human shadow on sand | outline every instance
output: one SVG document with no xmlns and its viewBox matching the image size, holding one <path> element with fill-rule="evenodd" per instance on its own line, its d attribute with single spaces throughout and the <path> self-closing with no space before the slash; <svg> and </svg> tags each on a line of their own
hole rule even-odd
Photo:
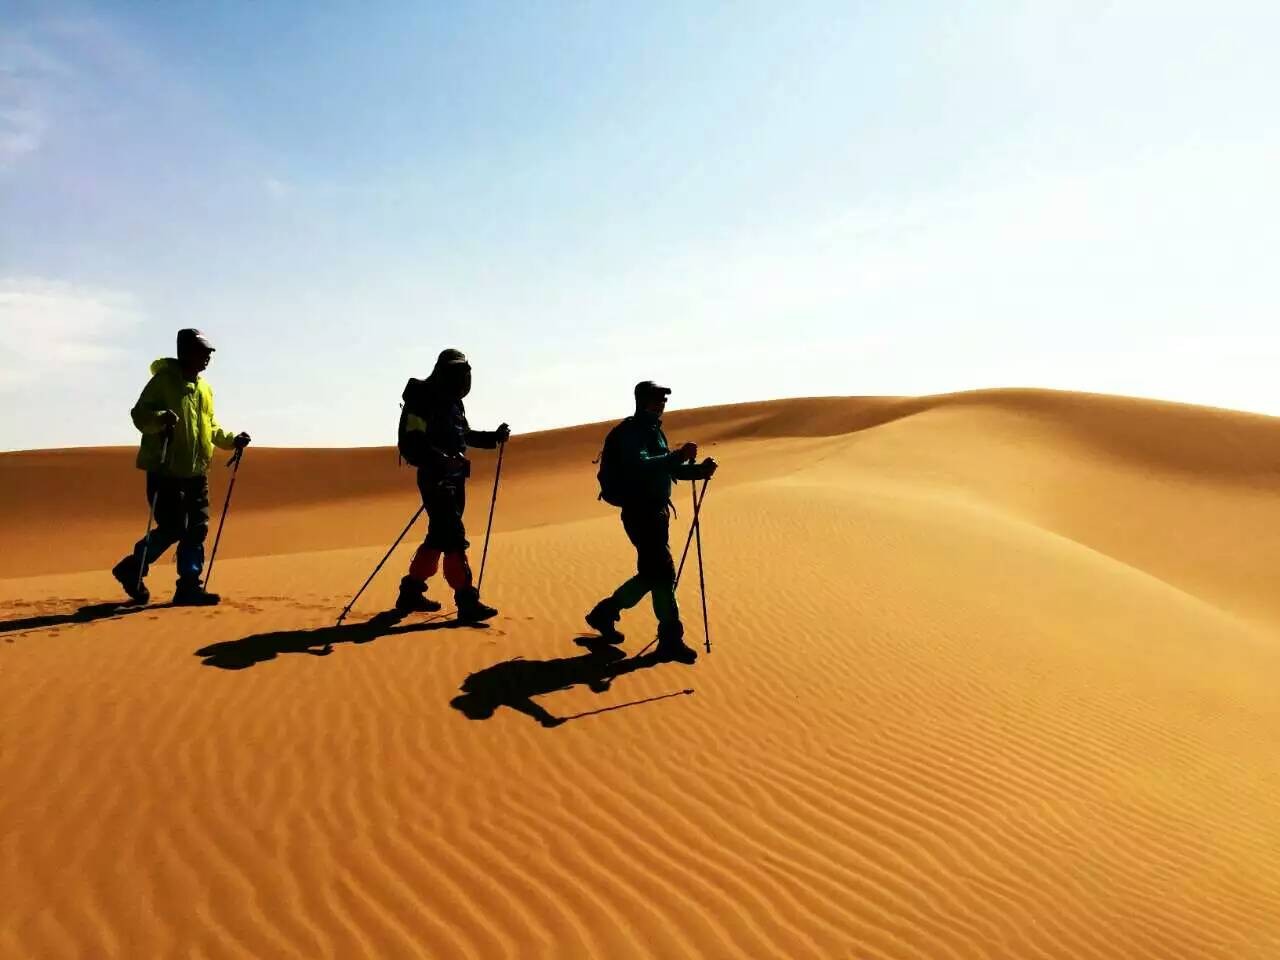
<svg viewBox="0 0 1280 960">
<path fill-rule="evenodd" d="M 7 621 L 0 621 L 0 634 L 64 626 L 110 619 L 117 619 L 130 615 L 170 607 L 168 603 L 140 605 L 127 601 L 110 601 L 84 605 L 70 613 L 48 614 Z"/>
<path fill-rule="evenodd" d="M 235 640 L 218 642 L 195 651 L 195 655 L 203 658 L 203 665 L 229 670 L 244 669 L 286 653 L 308 654 L 318 656 L 329 655 L 334 645 L 342 643 L 368 643 L 382 636 L 458 628 L 489 629 L 486 623 L 470 624 L 438 614 L 423 621 L 399 625 L 406 615 L 394 610 L 375 615 L 367 621 L 333 626 L 256 634 Z"/>
<path fill-rule="evenodd" d="M 693 690 L 687 689 L 563 717 L 554 716 L 532 698 L 582 684 L 595 693 L 605 693 L 617 677 L 668 662 L 655 654 L 628 658 L 624 651 L 597 638 L 578 637 L 575 642 L 587 651 L 579 656 L 539 661 L 517 658 L 493 665 L 468 676 L 461 686 L 462 694 L 451 700 L 451 705 L 472 720 L 490 719 L 501 705 L 531 717 L 544 727 L 554 727 L 574 719 L 673 697 L 693 694 Z"/>
</svg>

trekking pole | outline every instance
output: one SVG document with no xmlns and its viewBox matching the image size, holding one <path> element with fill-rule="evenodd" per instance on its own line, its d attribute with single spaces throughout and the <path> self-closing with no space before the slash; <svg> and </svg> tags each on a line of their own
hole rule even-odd
<svg viewBox="0 0 1280 960">
<path fill-rule="evenodd" d="M 704 634 L 705 650 L 709 654 L 711 647 L 709 632 L 709 624 L 705 586 L 704 568 L 702 552 L 702 544 L 700 523 L 695 522 L 694 526 L 699 570 L 699 582 L 704 622 Z M 704 492 L 707 481 L 709 483 L 709 477 L 704 483 Z"/>
<path fill-rule="evenodd" d="M 700 510 L 711 478 L 707 476 L 704 480 L 700 491 L 695 487 L 691 485 L 691 492 L 693 499 L 694 512 L 691 526 L 677 574 L 674 587 L 678 587 L 690 544 L 700 527 Z M 646 645 L 636 656 L 637 658 L 643 655 L 658 642 L 656 638 Z M 704 598 L 704 613 L 705 611 L 705 596 Z"/>
<path fill-rule="evenodd" d="M 482 585 L 496 502 L 505 446 L 505 441 L 498 446 L 499 452 L 495 472 L 494 484 L 484 544 L 480 569 L 476 584 L 477 594 Z"/>
<path fill-rule="evenodd" d="M 149 551 L 149 543 L 160 490 L 159 476 L 157 478 L 156 489 L 151 499 L 148 519 L 144 536 L 142 557 L 139 564 L 136 591 L 141 592 L 145 573 L 148 567 L 147 555 Z M 173 433 L 172 427 L 165 430 L 160 460 L 160 471 L 166 466 L 169 443 Z"/>
<path fill-rule="evenodd" d="M 336 625 L 340 626 L 356 602 L 376 576 L 425 509 L 425 505 L 419 507 L 409 522 L 353 598 L 344 609 L 337 620 Z"/>
<path fill-rule="evenodd" d="M 219 524 L 204 581 L 204 589 L 207 591 L 218 549 L 222 532 L 243 453 L 245 448 L 239 447 L 228 461 L 227 466 L 232 469 L 231 477 Z"/>
<path fill-rule="evenodd" d="M 706 486 L 710 478 L 704 481 L 702 490 L 694 499 L 694 521 L 691 525 L 681 557 L 676 576 L 676 585 L 678 586 L 694 534 L 701 505 L 702 498 L 705 494 Z"/>
</svg>

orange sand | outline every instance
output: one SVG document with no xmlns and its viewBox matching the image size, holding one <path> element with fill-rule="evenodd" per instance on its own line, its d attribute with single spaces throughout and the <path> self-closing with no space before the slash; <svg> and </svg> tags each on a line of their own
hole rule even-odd
<svg viewBox="0 0 1280 960">
<path fill-rule="evenodd" d="M 140 534 L 146 510 L 131 450 L 77 450 L 0 454 L 0 956 L 9 957 L 625 957 L 1060 958 L 1275 960 L 1280 952 L 1280 420 L 1221 411 L 1083 395 L 999 391 L 919 399 L 813 399 L 717 408 L 669 415 L 672 441 L 697 440 L 724 464 L 707 497 L 704 532 L 714 650 L 691 668 L 673 664 L 599 671 L 575 643 L 584 610 L 631 572 L 633 558 L 613 511 L 593 499 L 600 425 L 515 438 L 508 448 L 484 594 L 504 612 L 486 629 L 437 629 L 443 621 L 416 615 L 378 630 L 358 625 L 390 605 L 419 528 L 357 606 L 351 628 L 323 631 L 416 508 L 413 479 L 388 450 L 249 450 L 211 586 L 228 598 L 217 610 L 157 608 L 90 620 L 75 611 L 119 596 L 106 570 Z M 507 705 L 479 721 L 450 706 L 467 676 L 517 657 L 533 662 L 500 669 L 533 691 L 550 674 L 576 684 L 533 697 L 564 724 L 548 729 Z M 477 451 L 469 515 L 477 567 L 494 456 Z M 640 607 L 623 621 L 631 654 L 652 636 L 652 613 Z M 692 642 L 702 642 L 696 575 L 680 591 Z M 150 579 L 158 601 L 166 600 L 173 568 L 163 564 Z M 684 484 L 672 538 L 682 544 L 690 512 Z M 215 466 L 215 523 L 227 472 Z"/>
</svg>

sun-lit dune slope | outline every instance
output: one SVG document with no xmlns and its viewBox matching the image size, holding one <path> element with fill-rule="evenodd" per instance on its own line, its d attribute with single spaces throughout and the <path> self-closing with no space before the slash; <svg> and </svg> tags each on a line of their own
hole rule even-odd
<svg viewBox="0 0 1280 960">
<path fill-rule="evenodd" d="M 911 399 L 828 398 L 780 401 L 671 413 L 670 439 L 697 441 L 724 465 L 707 492 L 703 548 L 713 648 L 692 667 L 590 653 L 577 645 L 583 611 L 630 573 L 634 560 L 612 509 L 595 501 L 594 459 L 607 424 L 517 437 L 507 448 L 484 595 L 503 611 L 486 629 L 451 629 L 447 618 L 381 619 L 422 528 L 411 535 L 341 629 L 332 620 L 416 508 L 412 474 L 387 450 L 250 450 L 213 584 L 228 597 L 217 610 L 99 608 L 118 591 L 105 570 L 141 532 L 146 509 L 128 450 L 0 454 L 0 957 L 745 957 L 1274 960 L 1280 956 L 1280 606 L 1272 581 L 1280 564 L 1280 420 L 1237 413 L 1109 397 L 1030 391 L 993 391 Z M 478 451 L 467 521 L 479 548 L 495 454 Z M 691 642 L 704 645 L 696 566 L 679 590 Z M 623 620 L 631 656 L 653 635 L 653 614 L 639 607 Z M 689 518 L 689 484 L 677 486 L 673 542 L 682 546 Z M 173 568 L 159 568 L 151 582 L 161 600 Z"/>
</svg>

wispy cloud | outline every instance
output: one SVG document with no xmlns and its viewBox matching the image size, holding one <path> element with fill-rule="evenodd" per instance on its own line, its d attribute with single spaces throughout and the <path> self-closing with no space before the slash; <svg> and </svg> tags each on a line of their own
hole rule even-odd
<svg viewBox="0 0 1280 960">
<path fill-rule="evenodd" d="M 141 311 L 131 295 L 119 291 L 93 290 L 40 278 L 0 278 L 0 376 L 0 392 L 13 391 L 51 377 L 82 376 L 107 363 L 114 362 L 123 352 L 112 342 L 133 330 L 141 320 Z"/>
<path fill-rule="evenodd" d="M 69 73 L 68 67 L 54 55 L 22 33 L 0 28 L 0 171 L 12 167 L 25 157 L 38 151 L 45 141 L 51 126 L 51 101 L 56 84 Z"/>
<path fill-rule="evenodd" d="M 0 166 L 12 163 L 27 154 L 35 152 L 39 147 L 45 136 L 48 126 L 47 116 L 43 111 L 33 106 L 0 106 Z"/>
<path fill-rule="evenodd" d="M 297 193 L 297 186 L 288 180 L 268 175 L 262 182 L 263 191 L 273 200 L 279 201 L 288 199 Z"/>
</svg>

